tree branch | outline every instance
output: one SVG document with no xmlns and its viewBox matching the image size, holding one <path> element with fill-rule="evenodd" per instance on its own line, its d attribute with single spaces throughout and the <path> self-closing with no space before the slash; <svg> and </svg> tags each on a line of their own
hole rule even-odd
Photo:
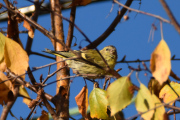
<svg viewBox="0 0 180 120">
<path fill-rule="evenodd" d="M 180 24 L 178 24 L 178 23 L 170 9 L 165 1 L 166 0 L 160 0 L 161 3 L 166 12 L 170 19 L 172 23 L 172 24 L 175 28 L 180 35 Z"/>
<path fill-rule="evenodd" d="M 0 120 L 6 120 L 7 116 L 9 112 L 16 100 L 18 96 L 19 90 L 19 86 L 15 86 L 14 90 L 13 91 L 13 100 L 7 102 L 7 103 L 3 108 L 2 114 L 1 115 Z"/>
<path fill-rule="evenodd" d="M 149 13 L 142 11 L 131 8 L 125 5 L 124 5 L 118 1 L 116 0 L 114 0 L 114 2 L 121 6 L 122 6 L 127 9 L 135 12 L 143 14 L 154 17 L 164 22 L 169 23 L 171 22 L 165 19 L 160 16 Z"/>
<path fill-rule="evenodd" d="M 76 11 L 76 6 L 72 6 L 70 15 L 70 19 L 71 23 L 69 23 L 68 36 L 67 34 L 66 47 L 67 45 L 70 49 L 71 45 L 73 36 L 74 26 L 75 17 Z M 72 0 L 72 4 L 74 1 L 75 0 Z"/>
<path fill-rule="evenodd" d="M 43 92 L 41 93 L 41 97 L 42 99 L 44 104 L 50 113 L 52 117 L 54 120 L 58 120 L 58 117 L 55 112 L 51 105 L 49 103 L 44 95 L 43 89 L 38 92 Z"/>
<path fill-rule="evenodd" d="M 95 48 L 107 38 L 114 30 L 117 25 L 120 21 L 124 14 L 126 13 L 127 9 L 123 7 L 122 9 L 111 24 L 102 35 L 101 35 L 95 40 L 90 44 L 82 49 L 82 50 L 91 49 Z M 124 5 L 129 6 L 130 6 L 133 0 L 127 0 L 126 4 Z"/>
<path fill-rule="evenodd" d="M 69 117 L 69 90 L 68 92 L 69 82 L 70 80 L 68 79 L 64 79 L 66 80 L 58 81 L 57 81 L 56 92 L 57 96 L 62 96 L 64 97 L 60 97 L 55 103 L 57 116 L 59 116 L 61 120 L 62 119 L 68 119 Z M 64 48 L 69 48 L 64 43 L 64 37 L 63 24 L 62 20 L 63 21 L 62 17 L 61 12 L 62 5 L 61 5 L 59 0 L 51 0 L 54 4 L 54 13 L 52 17 L 54 17 L 54 23 L 51 24 L 54 24 L 54 34 L 56 38 L 60 40 L 60 42 L 55 41 L 54 48 L 57 51 L 63 51 L 66 49 Z M 57 70 L 61 69 L 61 70 L 57 72 L 56 77 L 57 80 L 58 80 L 65 77 L 69 76 L 69 71 L 66 67 L 65 62 L 59 62 L 61 63 L 57 63 Z M 56 57 L 56 61 L 60 61 L 63 60 L 63 59 L 57 56 Z M 64 92 L 59 91 L 59 88 L 64 88 Z M 64 44 L 59 44 L 62 43 Z M 62 69 L 60 68 L 64 68 Z"/>
</svg>

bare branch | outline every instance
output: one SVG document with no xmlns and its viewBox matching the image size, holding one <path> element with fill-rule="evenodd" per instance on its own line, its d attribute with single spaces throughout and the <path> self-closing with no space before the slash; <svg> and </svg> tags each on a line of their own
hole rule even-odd
<svg viewBox="0 0 180 120">
<path fill-rule="evenodd" d="M 180 24 L 178 24 L 178 23 L 170 9 L 165 1 L 166 0 L 160 0 L 161 3 L 166 12 L 170 19 L 172 24 L 175 28 L 180 35 Z"/>
<path fill-rule="evenodd" d="M 125 120 L 132 120 L 132 119 L 137 117 L 148 112 L 152 110 L 154 110 L 158 108 L 163 106 L 168 105 L 173 102 L 180 100 L 180 98 L 178 98 L 176 99 L 171 101 L 167 103 L 163 103 L 160 105 L 146 111 L 135 115 L 128 118 Z"/>
<path fill-rule="evenodd" d="M 8 72 L 10 76 L 16 79 L 16 83 L 17 81 L 20 85 L 24 85 L 31 90 L 36 93 L 37 93 L 36 87 L 32 86 L 32 85 L 25 81 L 19 76 L 16 75 L 9 70 L 7 69 Z M 52 96 L 46 93 L 45 92 L 45 96 L 50 102 L 52 100 Z"/>
<path fill-rule="evenodd" d="M 72 6 L 70 15 L 70 19 L 71 23 L 69 23 L 68 36 L 67 34 L 66 46 L 68 46 L 70 48 L 72 41 L 74 28 L 74 24 L 76 11 L 76 6 Z M 72 0 L 72 4 L 74 1 L 75 0 Z"/>
<path fill-rule="evenodd" d="M 18 96 L 19 90 L 19 86 L 15 86 L 13 94 L 13 100 L 12 101 L 8 101 L 5 107 L 3 107 L 3 110 L 1 115 L 0 120 L 6 120 L 7 116 L 9 112 L 16 100 Z"/>
<path fill-rule="evenodd" d="M 42 88 L 39 92 L 41 92 L 41 97 L 43 101 L 44 104 L 50 113 L 52 117 L 54 120 L 58 120 L 58 117 L 55 112 L 51 105 L 49 103 L 44 95 L 44 92 Z"/>
<path fill-rule="evenodd" d="M 151 16 L 160 20 L 167 23 L 171 23 L 171 22 L 165 19 L 160 16 L 149 13 L 142 11 L 131 8 L 126 5 L 123 4 L 116 0 L 114 0 L 114 2 L 121 6 L 122 6 L 127 9 L 138 13 L 144 14 L 150 16 Z"/>
<path fill-rule="evenodd" d="M 90 44 L 82 49 L 82 50 L 91 49 L 95 48 L 105 40 L 114 30 L 117 25 L 120 21 L 124 14 L 126 13 L 127 9 L 126 8 L 122 8 L 122 9 L 111 24 L 102 35 L 101 35 L 95 40 Z M 133 0 L 127 0 L 126 4 L 124 5 L 129 6 L 130 6 Z"/>
</svg>

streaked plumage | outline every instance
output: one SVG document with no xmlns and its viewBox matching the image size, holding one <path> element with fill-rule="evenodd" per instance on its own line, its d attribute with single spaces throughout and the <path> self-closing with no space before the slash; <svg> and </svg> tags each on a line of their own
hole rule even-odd
<svg viewBox="0 0 180 120">
<path fill-rule="evenodd" d="M 75 52 L 83 58 L 84 59 L 73 59 L 73 57 L 77 57 L 76 56 L 73 52 L 69 51 L 70 52 L 58 51 L 54 51 L 47 49 L 45 50 L 47 51 L 43 51 L 54 55 L 56 55 L 63 58 L 66 62 L 68 66 L 68 67 L 72 68 L 72 69 L 75 74 L 79 74 L 86 78 L 93 79 L 102 78 L 102 76 L 107 75 L 109 75 L 106 71 L 102 69 L 106 67 L 106 65 L 101 57 L 97 51 L 92 49 L 86 50 L 79 50 L 81 51 L 74 50 L 74 52 Z M 100 50 L 100 52 L 104 58 L 111 69 L 114 69 L 115 63 L 116 65 L 117 55 L 116 48 L 113 46 L 107 46 Z M 96 64 L 102 67 L 103 68 L 101 68 L 91 64 L 91 63 Z M 68 58 L 72 58 L 71 60 L 65 60 Z M 88 62 L 89 60 L 89 64 Z"/>
</svg>

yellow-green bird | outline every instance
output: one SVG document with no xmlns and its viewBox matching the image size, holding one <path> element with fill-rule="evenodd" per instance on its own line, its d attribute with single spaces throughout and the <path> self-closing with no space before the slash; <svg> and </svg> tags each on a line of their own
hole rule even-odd
<svg viewBox="0 0 180 120">
<path fill-rule="evenodd" d="M 85 50 L 74 50 L 74 52 L 68 51 L 70 52 L 58 51 L 54 51 L 47 49 L 44 52 L 52 54 L 60 57 L 63 58 L 64 61 L 65 59 L 68 66 L 68 67 L 72 68 L 72 69 L 75 74 L 79 74 L 83 77 L 85 78 L 92 79 L 102 78 L 106 75 L 111 75 L 103 68 L 106 68 L 106 65 L 99 53 L 95 50 L 91 49 Z M 100 51 L 101 55 L 103 56 L 107 63 L 110 68 L 110 69 L 114 69 L 116 63 L 117 57 L 117 52 L 115 47 L 111 45 L 105 47 L 101 50 Z M 76 54 L 80 55 L 83 59 L 79 59 Z"/>
</svg>

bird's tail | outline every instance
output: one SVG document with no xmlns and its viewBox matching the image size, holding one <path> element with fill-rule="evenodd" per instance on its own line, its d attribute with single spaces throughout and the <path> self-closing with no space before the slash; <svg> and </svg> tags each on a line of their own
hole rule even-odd
<svg viewBox="0 0 180 120">
<path fill-rule="evenodd" d="M 44 52 L 58 56 L 63 58 L 67 58 L 68 57 L 62 54 L 61 55 L 61 51 L 55 51 L 45 48 L 45 51 L 42 52 Z"/>
</svg>

